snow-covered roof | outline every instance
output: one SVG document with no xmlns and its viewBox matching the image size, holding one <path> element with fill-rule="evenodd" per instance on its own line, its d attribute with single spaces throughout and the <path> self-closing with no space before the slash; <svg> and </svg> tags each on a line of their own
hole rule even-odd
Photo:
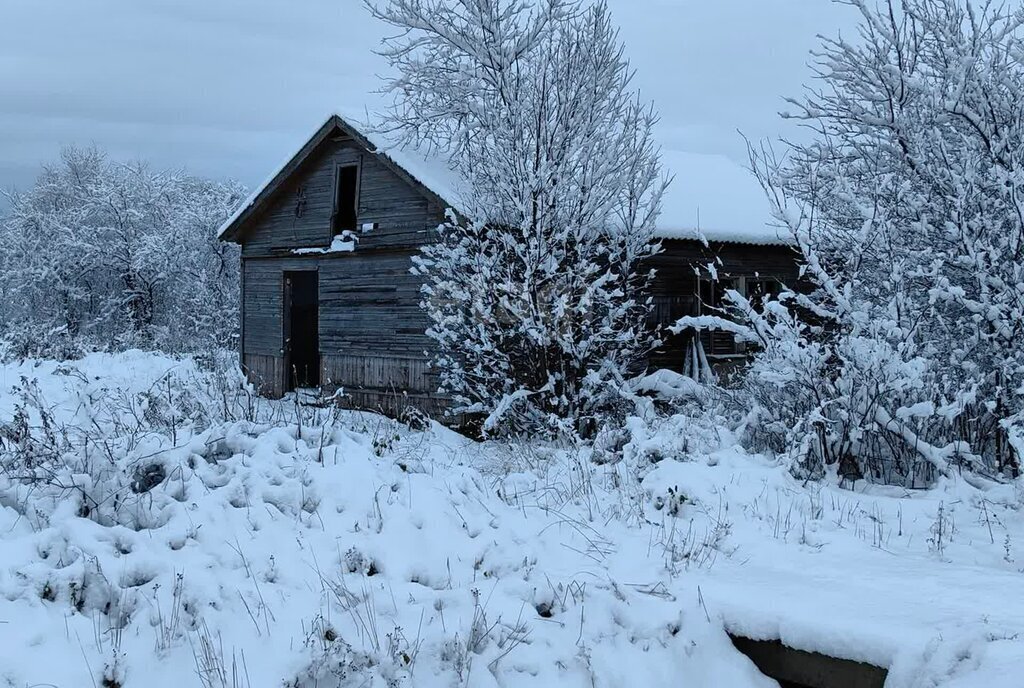
<svg viewBox="0 0 1024 688">
<path fill-rule="evenodd" d="M 674 180 L 663 197 L 661 214 L 658 220 L 657 237 L 664 239 L 691 239 L 764 245 L 782 245 L 790 243 L 777 227 L 771 225 L 771 208 L 762 188 L 750 171 L 723 155 L 692 153 L 678 150 L 662 149 L 662 164 L 667 173 L 674 175 Z"/>
<path fill-rule="evenodd" d="M 664 197 L 656 235 L 660 239 L 689 239 L 766 245 L 787 243 L 775 227 L 770 226 L 770 208 L 761 188 L 749 172 L 725 156 L 662 150 L 663 166 L 675 177 Z M 338 119 L 365 139 L 373 147 L 426 189 L 457 208 L 466 184 L 453 170 L 444 154 L 395 145 L 368 124 L 366 115 L 342 110 L 322 120 L 317 134 L 295 153 L 289 156 L 249 197 L 218 230 L 218 237 L 224 237 L 243 215 L 259 201 L 260 197 L 319 143 L 318 138 Z"/>
<path fill-rule="evenodd" d="M 446 157 L 442 155 L 409 147 L 400 147 L 389 141 L 385 136 L 373 132 L 371 127 L 365 125 L 358 116 L 351 114 L 340 114 L 342 118 L 353 126 L 358 128 L 360 133 L 375 147 L 378 154 L 385 155 L 421 184 L 446 201 L 457 205 L 466 183 L 451 168 Z"/>
</svg>

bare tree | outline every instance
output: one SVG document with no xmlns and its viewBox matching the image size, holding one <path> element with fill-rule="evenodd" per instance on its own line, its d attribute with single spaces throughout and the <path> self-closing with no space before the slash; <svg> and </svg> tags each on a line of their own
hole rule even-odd
<svg viewBox="0 0 1024 688">
<path fill-rule="evenodd" d="M 961 0 L 846 0 L 861 16 L 858 40 L 827 39 L 815 59 L 819 85 L 791 102 L 792 116 L 817 134 L 807 145 L 789 145 L 780 159 L 764 148 L 752 157 L 781 224 L 789 229 L 802 252 L 808 288 L 748 318 L 750 336 L 765 347 L 749 379 L 755 394 L 766 400 L 761 430 L 769 444 L 827 464 L 837 464 L 852 475 L 906 468 L 913 457 L 944 473 L 956 462 L 1016 475 L 1024 449 L 1024 113 L 1023 12 L 996 3 Z M 736 296 L 740 310 L 750 313 L 749 304 Z"/>
<path fill-rule="evenodd" d="M 540 427 L 555 431 L 584 431 L 592 419 L 617 407 L 619 382 L 653 341 L 644 324 L 650 304 L 642 292 L 650 277 L 641 263 L 659 249 L 651 236 L 665 185 L 652 132 L 657 115 L 631 88 L 631 70 L 605 4 L 566 0 L 395 0 L 370 6 L 376 16 L 402 31 L 382 48 L 397 74 L 386 86 L 396 97 L 388 118 L 391 132 L 404 144 L 445 154 L 464 183 L 459 216 L 451 213 L 438 242 L 425 248 L 416 265 L 426 279 L 423 304 L 433 323 L 429 333 L 439 344 L 438 364 L 444 389 L 457 399 L 463 411 L 486 414 L 485 430 L 511 432 Z"/>
</svg>

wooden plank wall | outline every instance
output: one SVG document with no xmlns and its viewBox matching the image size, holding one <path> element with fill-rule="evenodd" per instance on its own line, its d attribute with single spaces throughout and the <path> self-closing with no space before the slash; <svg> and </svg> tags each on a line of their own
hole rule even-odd
<svg viewBox="0 0 1024 688">
<path fill-rule="evenodd" d="M 257 390 L 259 394 L 274 398 L 279 398 L 284 394 L 285 372 L 282 357 L 247 353 L 243 357 L 243 367 L 249 380 Z"/>
<path fill-rule="evenodd" d="M 282 320 L 283 270 L 278 261 L 258 261 L 242 259 L 242 279 L 245 286 L 243 297 L 242 349 L 244 354 L 268 356 L 281 356 L 283 343 L 282 338 Z"/>
<path fill-rule="evenodd" d="M 433 240 L 444 212 L 437 202 L 400 178 L 380 157 L 355 145 L 351 140 L 327 140 L 284 185 L 262 213 L 243 232 L 243 360 L 252 379 L 274 396 L 283 395 L 286 385 L 283 357 L 283 275 L 284 271 L 318 270 L 320 295 L 319 338 L 322 378 L 327 388 L 343 387 L 352 405 L 397 413 L 413 399 L 431 413 L 441 414 L 445 400 L 436 394 L 437 380 L 427 369 L 432 342 L 425 333 L 429 321 L 418 306 L 421 280 L 410 272 L 413 256 L 423 244 Z M 374 230 L 361 234 L 355 252 L 294 254 L 294 249 L 327 247 L 331 239 L 330 223 L 334 200 L 334 176 L 337 165 L 360 164 L 359 225 L 375 223 Z M 301 187 L 303 201 L 301 214 L 295 213 Z"/>
<path fill-rule="evenodd" d="M 396 390 L 413 393 L 430 393 L 437 389 L 436 376 L 430 372 L 428 362 L 422 358 L 403 358 L 381 354 L 374 356 L 347 355 L 342 353 L 324 355 L 322 361 L 322 379 L 328 383 L 344 379 L 351 388 Z"/>
<path fill-rule="evenodd" d="M 681 316 L 698 314 L 699 300 L 699 279 L 693 268 L 698 268 L 706 277 L 708 264 L 714 264 L 720 278 L 737 277 L 771 276 L 786 284 L 795 284 L 799 276 L 796 250 L 787 246 L 760 246 L 732 243 L 712 243 L 707 246 L 693 240 L 664 240 L 662 252 L 650 262 L 657 273 L 651 288 L 657 308 L 652 318 L 652 324 L 662 327 L 675 322 Z M 681 371 L 688 342 L 687 334 L 672 335 L 661 330 L 662 343 L 648 358 L 649 369 L 666 368 Z M 731 337 L 726 333 L 715 333 L 719 339 Z M 704 348 L 710 348 L 707 340 Z M 713 335 L 705 333 L 705 338 Z"/>
<path fill-rule="evenodd" d="M 343 387 L 346 400 L 352 407 L 382 411 L 397 418 L 408 406 L 419 409 L 434 417 L 441 418 L 448 406 L 448 398 L 437 393 L 437 375 L 430 370 L 427 360 L 420 358 L 405 358 L 380 355 L 374 356 L 341 355 L 325 355 L 322 360 L 322 379 L 327 390 Z M 346 381 L 344 385 L 340 384 L 340 380 Z"/>
<path fill-rule="evenodd" d="M 427 362 L 434 343 L 425 334 L 428 322 L 419 305 L 420 278 L 410 273 L 412 251 L 374 251 L 320 256 L 249 258 L 243 260 L 246 287 L 244 317 L 244 356 L 283 357 L 283 275 L 285 271 L 318 270 L 320 291 L 319 344 L 322 361 L 322 379 L 347 389 L 378 389 L 391 393 L 397 387 L 410 392 L 424 393 L 436 390 L 436 379 L 427 371 Z M 285 390 L 282 379 L 272 386 L 278 396 Z M 267 375 L 268 366 L 262 362 L 258 368 Z"/>
<path fill-rule="evenodd" d="M 331 240 L 331 221 L 334 205 L 335 169 L 340 165 L 356 164 L 360 165 L 358 225 L 377 224 L 377 229 L 360 235 L 359 250 L 399 247 L 409 248 L 432 240 L 443 217 L 444 208 L 396 175 L 380 156 L 359 147 L 352 141 L 331 139 L 325 142 L 288 181 L 283 184 L 264 212 L 253 219 L 240 236 L 244 257 L 280 254 L 298 248 L 327 247 Z"/>
<path fill-rule="evenodd" d="M 351 355 L 423 358 L 433 343 L 425 334 L 428 323 L 426 316 L 419 307 L 421 279 L 410 272 L 414 251 L 359 251 L 321 260 L 321 348 L 325 354 L 347 353 Z"/>
</svg>

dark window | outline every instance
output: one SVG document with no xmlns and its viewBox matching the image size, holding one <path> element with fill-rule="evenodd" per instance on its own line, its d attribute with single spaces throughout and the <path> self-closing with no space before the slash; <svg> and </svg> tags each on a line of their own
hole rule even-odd
<svg viewBox="0 0 1024 688">
<path fill-rule="evenodd" d="M 727 312 L 721 312 L 728 309 L 731 304 L 727 303 L 726 292 L 737 288 L 737 281 L 731 278 L 714 279 L 704 279 L 700 280 L 700 292 L 701 310 L 703 314 L 722 316 L 728 316 Z"/>
<path fill-rule="evenodd" d="M 719 278 L 717 279 L 701 279 L 699 286 L 700 308 L 701 314 L 711 315 L 728 319 L 732 319 L 732 315 L 729 310 L 732 305 L 728 302 L 726 291 L 735 290 L 739 287 L 738 280 L 734 278 Z M 699 338 L 707 356 L 731 356 L 737 354 L 738 350 L 734 337 L 731 333 L 720 330 L 702 330 Z"/>
<path fill-rule="evenodd" d="M 354 164 L 337 168 L 336 179 L 336 190 L 334 212 L 332 220 L 332 234 L 337 235 L 346 230 L 355 231 L 357 222 L 359 167 Z"/>
<path fill-rule="evenodd" d="M 765 300 L 777 298 L 781 291 L 781 284 L 776 280 L 772 278 L 748 277 L 746 280 L 746 296 L 753 308 L 759 311 L 762 310 Z"/>
</svg>

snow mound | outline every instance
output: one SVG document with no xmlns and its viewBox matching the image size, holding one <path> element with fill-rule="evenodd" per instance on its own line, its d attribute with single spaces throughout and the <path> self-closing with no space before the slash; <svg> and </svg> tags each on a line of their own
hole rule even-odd
<svg viewBox="0 0 1024 688">
<path fill-rule="evenodd" d="M 667 369 L 659 369 L 653 373 L 637 379 L 631 383 L 633 391 L 639 393 L 650 393 L 666 399 L 696 398 L 701 396 L 704 390 L 701 385 L 689 377 Z"/>
</svg>

